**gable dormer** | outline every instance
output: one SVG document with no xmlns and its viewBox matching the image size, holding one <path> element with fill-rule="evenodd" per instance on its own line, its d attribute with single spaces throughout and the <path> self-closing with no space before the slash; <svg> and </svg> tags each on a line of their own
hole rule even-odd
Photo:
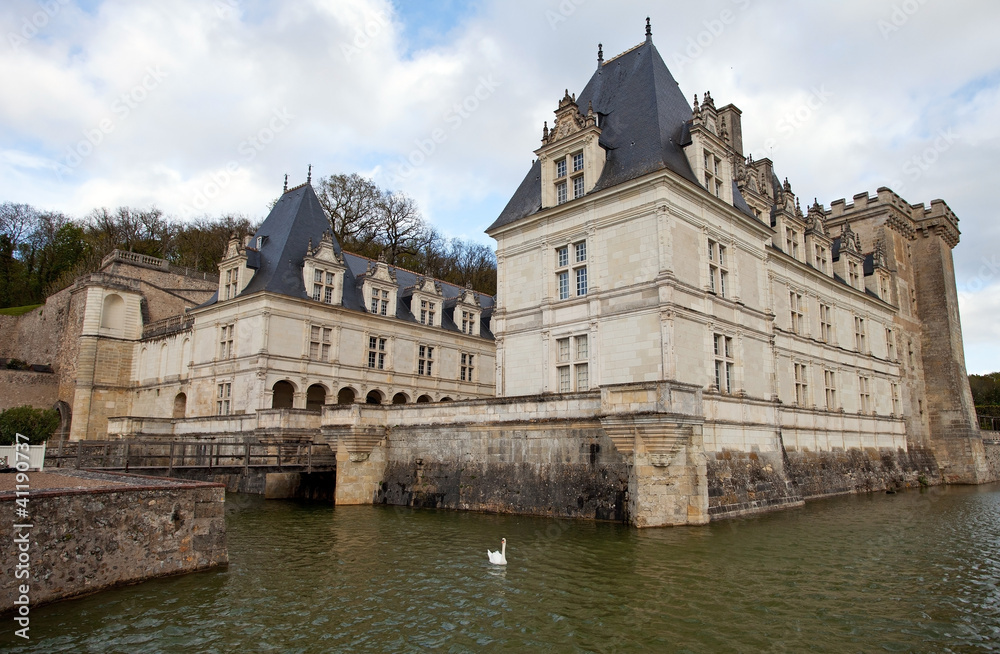
<svg viewBox="0 0 1000 654">
<path fill-rule="evenodd" d="M 834 272 L 849 285 L 858 290 L 865 291 L 864 280 L 864 256 L 861 250 L 860 237 L 852 231 L 849 223 L 845 223 L 842 228 L 842 232 L 836 243 L 836 252 L 834 266 Z"/>
<path fill-rule="evenodd" d="M 555 113 L 554 127 L 549 131 L 547 121 L 543 128 L 542 147 L 535 151 L 541 166 L 541 196 L 543 208 L 550 208 L 581 197 L 593 189 L 603 171 L 606 155 L 599 143 L 601 129 L 598 125 L 598 118 L 590 105 L 585 115 L 581 113 L 575 99 L 575 94 L 571 96 L 567 90 Z"/>
<path fill-rule="evenodd" d="M 315 301 L 336 305 L 342 304 L 344 283 L 346 268 L 342 255 L 336 252 L 332 235 L 329 231 L 325 231 L 320 239 L 319 244 L 314 247 L 311 238 L 303 262 L 303 283 L 307 293 Z"/>
<path fill-rule="evenodd" d="M 385 316 L 395 317 L 398 289 L 395 272 L 390 269 L 382 255 L 377 262 L 370 262 L 365 274 L 360 279 L 365 306 L 369 313 Z"/>
<path fill-rule="evenodd" d="M 786 177 L 782 186 L 776 193 L 776 201 L 773 213 L 773 225 L 775 232 L 773 239 L 774 246 L 794 258 L 801 261 L 809 261 L 809 256 L 803 256 L 805 248 L 805 242 L 806 220 L 792 191 L 790 183 Z"/>
<path fill-rule="evenodd" d="M 733 204 L 732 182 L 734 178 L 729 130 L 726 118 L 734 121 L 739 119 L 738 109 L 729 104 L 722 115 L 717 111 L 710 92 L 706 91 L 701 104 L 696 93 L 694 99 L 690 132 L 691 142 L 683 148 L 696 178 L 710 193 L 729 204 Z"/>
<path fill-rule="evenodd" d="M 888 265 L 885 248 L 885 241 L 880 237 L 876 242 L 874 251 L 866 261 L 866 267 L 864 281 L 866 290 L 874 294 L 887 303 L 894 304 L 892 294 L 892 276 Z"/>
<path fill-rule="evenodd" d="M 411 312 L 419 323 L 435 327 L 441 327 L 444 300 L 440 282 L 431 278 L 421 277 L 413 288 L 411 298 Z"/>
<path fill-rule="evenodd" d="M 252 237 L 248 235 L 242 243 L 236 235 L 232 234 L 227 245 L 225 254 L 219 264 L 220 278 L 218 296 L 219 301 L 224 301 L 232 299 L 239 295 L 251 280 L 255 271 L 255 267 L 249 267 L 249 250 L 256 254 L 257 250 L 249 247 Z M 254 257 L 255 261 L 259 257 Z"/>
<path fill-rule="evenodd" d="M 468 287 L 456 299 L 454 311 L 454 321 L 460 331 L 468 335 L 479 336 L 481 332 L 480 325 L 482 310 L 478 295 Z"/>
<path fill-rule="evenodd" d="M 832 276 L 833 272 L 832 261 L 832 239 L 828 236 L 825 225 L 825 209 L 814 199 L 814 204 L 809 209 L 805 217 L 805 256 L 808 263 L 818 271 L 827 276 Z"/>
</svg>

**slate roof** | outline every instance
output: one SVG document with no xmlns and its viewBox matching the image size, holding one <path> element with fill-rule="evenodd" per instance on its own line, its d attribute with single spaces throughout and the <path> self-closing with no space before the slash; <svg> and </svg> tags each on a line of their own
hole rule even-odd
<svg viewBox="0 0 1000 654">
<path fill-rule="evenodd" d="M 592 192 L 599 191 L 665 168 L 690 181 L 698 184 L 682 147 L 690 139 L 688 124 L 692 119 L 692 109 L 652 42 L 650 37 L 645 42 L 601 65 L 576 99 L 582 111 L 590 104 L 598 115 L 601 131 L 600 144 L 607 152 L 607 159 L 601 176 Z M 540 163 L 536 160 L 528 174 L 498 218 L 487 231 L 506 225 L 538 212 L 541 208 Z M 740 195 L 737 208 L 747 213 L 748 208 Z"/>
<path fill-rule="evenodd" d="M 330 230 L 331 225 L 311 185 L 305 184 L 284 192 L 253 236 L 254 245 L 259 237 L 263 238 L 259 252 L 248 248 L 248 266 L 256 258 L 257 266 L 254 276 L 240 295 L 244 296 L 263 290 L 291 297 L 311 299 L 303 281 L 303 263 L 309 244 L 318 245 L 324 232 Z M 373 262 L 371 259 L 344 251 L 334 237 L 334 250 L 342 255 L 347 269 L 345 276 L 342 307 L 367 313 L 359 281 Z M 404 290 L 416 285 L 421 276 L 405 269 L 389 266 L 396 276 L 398 288 L 396 318 L 417 323 L 409 308 L 409 297 L 404 298 Z M 452 317 L 456 299 L 466 289 L 446 282 L 440 282 L 444 303 L 441 328 L 451 331 L 459 331 Z M 494 303 L 492 296 L 476 292 L 482 311 L 481 336 L 490 339 L 494 338 L 489 325 Z M 202 306 L 208 306 L 218 302 L 217 294 Z"/>
</svg>

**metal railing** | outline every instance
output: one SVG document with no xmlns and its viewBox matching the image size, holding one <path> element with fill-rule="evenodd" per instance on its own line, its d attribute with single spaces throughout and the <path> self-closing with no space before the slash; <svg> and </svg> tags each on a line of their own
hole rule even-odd
<svg viewBox="0 0 1000 654">
<path fill-rule="evenodd" d="M 147 469 L 166 470 L 168 475 L 176 469 L 244 468 L 276 467 L 279 471 L 288 468 L 311 472 L 314 466 L 331 468 L 334 462 L 331 456 L 314 456 L 313 444 L 291 441 L 261 442 L 175 441 L 125 441 L 78 441 L 50 449 L 46 457 L 46 466 L 56 468 L 97 469 L 132 471 L 138 472 Z"/>
</svg>

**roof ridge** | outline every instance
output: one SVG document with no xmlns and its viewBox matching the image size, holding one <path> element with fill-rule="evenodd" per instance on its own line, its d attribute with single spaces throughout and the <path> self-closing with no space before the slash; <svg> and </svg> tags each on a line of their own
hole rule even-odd
<svg viewBox="0 0 1000 654">
<path fill-rule="evenodd" d="M 606 66 L 615 60 L 643 46 L 648 42 L 644 41 L 636 45 L 609 59 L 602 64 L 602 66 Z"/>
</svg>

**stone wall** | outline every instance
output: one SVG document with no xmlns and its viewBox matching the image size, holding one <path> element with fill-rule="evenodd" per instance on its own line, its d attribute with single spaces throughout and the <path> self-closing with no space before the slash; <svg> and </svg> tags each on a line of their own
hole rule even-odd
<svg viewBox="0 0 1000 654">
<path fill-rule="evenodd" d="M 55 374 L 0 369 L 0 387 L 3 391 L 0 395 L 0 411 L 10 408 L 28 405 L 36 408 L 51 409 L 58 399 L 58 379 Z"/>
<path fill-rule="evenodd" d="M 31 364 L 51 365 L 58 370 L 59 362 L 59 343 L 69 317 L 70 289 L 67 288 L 48 297 L 43 306 L 20 316 L 0 316 L 0 358 L 16 358 Z"/>
<path fill-rule="evenodd" d="M 429 427 L 393 431 L 387 445 L 387 459 L 381 482 L 375 494 L 374 502 L 395 505 L 472 510 L 493 512 L 626 521 L 629 468 L 598 424 L 582 424 L 556 429 L 544 424 L 505 425 L 496 429 L 466 429 L 445 430 Z"/>
<path fill-rule="evenodd" d="M 993 479 L 1000 480 L 1000 441 L 994 440 L 984 440 L 984 446 L 986 465 Z M 984 434 L 989 434 L 995 438 L 998 432 L 984 432 Z"/>
<path fill-rule="evenodd" d="M 31 512 L 30 547 L 30 606 L 89 593 L 116 585 L 133 583 L 156 577 L 195 571 L 226 564 L 228 560 L 225 538 L 224 487 L 214 484 L 139 479 L 139 485 L 70 490 L 32 491 L 30 501 Z M 17 548 L 12 530 L 6 528 L 0 532 L 0 551 L 4 552 L 3 575 L 6 581 L 0 589 L 0 613 L 11 610 L 17 597 L 14 577 Z M 0 498 L 3 515 L 13 515 L 14 493 L 2 493 Z"/>
<path fill-rule="evenodd" d="M 931 452 L 912 447 L 908 450 L 900 449 L 851 448 L 828 451 L 749 452 L 728 450 L 710 455 L 708 466 L 709 512 L 713 519 L 742 515 L 803 504 L 805 500 L 841 494 L 881 491 L 941 483 L 940 473 Z"/>
</svg>

